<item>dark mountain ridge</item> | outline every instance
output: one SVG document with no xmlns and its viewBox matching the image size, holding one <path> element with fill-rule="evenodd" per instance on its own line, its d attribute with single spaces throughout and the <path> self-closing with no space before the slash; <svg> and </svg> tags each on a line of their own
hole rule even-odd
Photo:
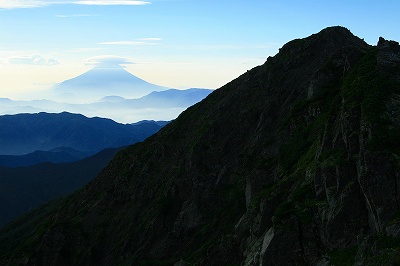
<svg viewBox="0 0 400 266">
<path fill-rule="evenodd" d="M 32 166 L 11 168 L 0 166 L 0 228 L 12 219 L 49 201 L 59 197 L 64 196 L 76 190 L 81 188 L 95 178 L 98 174 L 109 162 L 121 148 L 110 148 L 84 159 L 73 162 L 65 163 L 42 163 Z"/>
<path fill-rule="evenodd" d="M 67 148 L 71 148 L 91 155 L 106 148 L 126 146 L 143 140 L 161 128 L 157 123 L 150 121 L 139 125 L 129 124 L 121 124 L 109 119 L 96 117 L 92 118 L 88 118 L 82 115 L 64 112 L 59 114 L 45 113 L 8 115 L 0 116 L 0 151 L 1 155 L 22 155 L 34 152 L 38 150 L 47 151 L 62 147 Z"/>
<path fill-rule="evenodd" d="M 77 161 L 86 157 L 90 157 L 91 153 L 78 151 L 71 148 L 66 148 L 61 147 L 48 151 L 35 151 L 31 153 L 23 155 L 0 155 L 0 166 L 13 167 L 18 167 L 29 166 L 44 162 L 60 163 L 65 162 L 70 162 Z"/>
<path fill-rule="evenodd" d="M 389 265 L 400 261 L 399 183 L 400 127 L 400 48 L 398 43 L 381 39 L 377 46 L 370 46 L 343 27 L 331 27 L 309 37 L 292 41 L 282 47 L 276 56 L 268 58 L 266 63 L 251 70 L 209 95 L 206 99 L 183 112 L 178 118 L 144 142 L 131 146 L 118 154 L 96 179 L 72 197 L 48 205 L 6 227 L 0 233 L 1 264 L 50 265 L 165 265 L 192 265 Z"/>
</svg>

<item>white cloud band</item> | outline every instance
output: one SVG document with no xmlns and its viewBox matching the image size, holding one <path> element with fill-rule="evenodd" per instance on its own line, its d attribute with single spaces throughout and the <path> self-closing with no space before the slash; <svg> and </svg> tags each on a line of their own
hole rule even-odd
<svg viewBox="0 0 400 266">
<path fill-rule="evenodd" d="M 58 4 L 67 4 L 90 5 L 103 6 L 120 5 L 129 6 L 146 5 L 151 3 L 147 1 L 133 0 L 74 0 L 49 0 L 45 1 L 41 0 L 0 0 L 0 9 L 7 9 L 28 8 L 32 8 Z"/>
<path fill-rule="evenodd" d="M 47 66 L 52 66 L 60 64 L 57 60 L 50 58 L 45 58 L 37 54 L 33 55 L 27 56 L 13 56 L 8 58 L 7 61 L 8 64 L 30 65 Z"/>
<path fill-rule="evenodd" d="M 3 9 L 23 8 L 28 8 L 39 7 L 47 5 L 48 4 L 44 1 L 30 0 L 2 0 L 4 1 L 0 1 L 0 8 Z"/>
<path fill-rule="evenodd" d="M 113 68 L 122 67 L 123 65 L 134 64 L 134 63 L 131 59 L 124 57 L 115 56 L 111 55 L 104 55 L 100 56 L 97 56 L 89 58 L 83 63 L 88 66 L 92 66 L 106 68 Z"/>
</svg>

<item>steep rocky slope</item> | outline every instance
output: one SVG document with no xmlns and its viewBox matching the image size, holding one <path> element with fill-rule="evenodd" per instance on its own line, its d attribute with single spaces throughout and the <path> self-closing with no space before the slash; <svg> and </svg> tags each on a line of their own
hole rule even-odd
<svg viewBox="0 0 400 266">
<path fill-rule="evenodd" d="M 400 261 L 399 153 L 400 121 L 400 48 L 397 42 L 380 39 L 377 46 L 370 46 L 343 27 L 332 27 L 306 38 L 292 41 L 283 46 L 277 55 L 269 58 L 265 64 L 251 70 L 209 95 L 206 99 L 185 111 L 173 122 L 150 138 L 119 153 L 95 180 L 73 196 L 48 205 L 4 229 L 0 235 L 1 264 L 62 265 L 168 265 L 176 263 L 191 265 L 384 265 Z"/>
</svg>

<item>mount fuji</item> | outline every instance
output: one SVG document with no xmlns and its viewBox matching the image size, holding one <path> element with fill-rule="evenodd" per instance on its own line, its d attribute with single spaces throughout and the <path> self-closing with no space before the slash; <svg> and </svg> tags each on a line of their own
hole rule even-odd
<svg viewBox="0 0 400 266">
<path fill-rule="evenodd" d="M 138 98 L 148 94 L 154 91 L 161 91 L 169 89 L 169 88 L 156 85 L 148 82 L 130 73 L 121 66 L 105 67 L 101 66 L 97 66 L 92 69 L 74 78 L 62 82 L 55 86 L 53 91 L 57 96 L 61 96 L 64 101 L 67 100 L 77 102 L 98 100 L 98 99 L 109 96 L 118 96 L 130 99 L 134 98 Z"/>
</svg>

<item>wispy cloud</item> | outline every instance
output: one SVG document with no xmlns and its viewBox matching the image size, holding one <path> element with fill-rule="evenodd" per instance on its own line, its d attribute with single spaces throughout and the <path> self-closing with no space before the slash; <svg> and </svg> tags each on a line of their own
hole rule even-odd
<svg viewBox="0 0 400 266">
<path fill-rule="evenodd" d="M 60 64 L 57 60 L 50 58 L 45 58 L 40 55 L 36 54 L 35 55 L 25 56 L 22 55 L 9 57 L 6 59 L 6 63 L 10 64 L 29 65 L 48 66 L 52 66 Z"/>
<path fill-rule="evenodd" d="M 120 41 L 102 42 L 97 44 L 104 45 L 130 45 L 134 46 L 141 45 L 154 45 L 160 43 L 158 42 L 162 40 L 161 38 L 140 38 L 135 40 L 129 41 Z"/>
<path fill-rule="evenodd" d="M 0 8 L 3 9 L 25 8 L 29 8 L 45 6 L 49 3 L 44 1 L 30 0 L 3 0 L 1 1 L 0 2 Z M 49 1 L 51 5 L 51 3 L 53 1 Z"/>
<path fill-rule="evenodd" d="M 6 9 L 29 8 L 34 8 L 58 4 L 72 4 L 85 5 L 108 6 L 122 5 L 129 6 L 146 5 L 151 3 L 149 1 L 131 0 L 92 0 L 88 1 L 82 0 L 45 0 L 47 1 L 41 0 L 0 0 L 0 9 Z"/>
<path fill-rule="evenodd" d="M 123 65 L 134 64 L 134 62 L 132 59 L 125 57 L 116 56 L 112 55 L 103 55 L 101 56 L 97 56 L 89 58 L 85 60 L 84 64 L 88 66 L 92 66 L 106 68 L 113 68 L 122 67 Z"/>
</svg>

